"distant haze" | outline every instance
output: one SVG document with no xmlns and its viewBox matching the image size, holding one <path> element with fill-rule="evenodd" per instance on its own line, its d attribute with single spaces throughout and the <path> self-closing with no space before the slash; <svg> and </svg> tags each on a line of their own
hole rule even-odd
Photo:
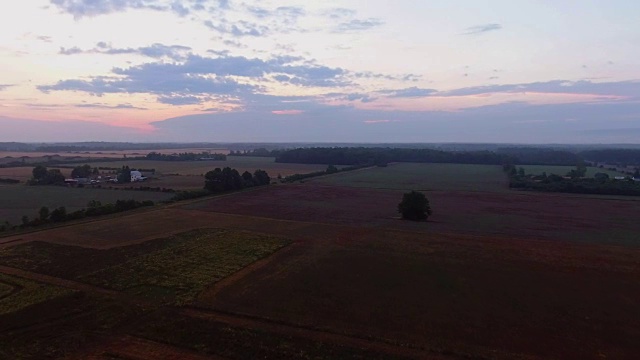
<svg viewBox="0 0 640 360">
<path fill-rule="evenodd" d="M 482 142 L 511 143 L 640 143 L 640 126 L 640 2 L 623 0 L 566 2 L 493 0 L 485 2 L 458 0 L 444 2 L 355 0 L 307 1 L 162 0 L 27 0 L 0 2 L 0 66 L 0 141 L 23 141 L 320 142 Z"/>
</svg>

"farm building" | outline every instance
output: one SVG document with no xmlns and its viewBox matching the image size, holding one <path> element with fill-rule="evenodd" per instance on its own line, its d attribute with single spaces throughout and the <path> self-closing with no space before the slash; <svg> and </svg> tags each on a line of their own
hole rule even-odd
<svg viewBox="0 0 640 360">
<path fill-rule="evenodd" d="M 144 177 L 140 171 L 132 170 L 131 173 L 131 182 L 143 181 L 147 179 L 148 178 Z"/>
</svg>

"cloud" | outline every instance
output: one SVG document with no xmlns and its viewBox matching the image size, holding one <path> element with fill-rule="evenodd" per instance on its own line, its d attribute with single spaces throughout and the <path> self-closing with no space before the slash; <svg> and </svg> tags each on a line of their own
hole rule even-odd
<svg viewBox="0 0 640 360">
<path fill-rule="evenodd" d="M 347 32 L 362 31 L 367 30 L 384 25 L 384 23 L 382 20 L 374 18 L 371 18 L 362 20 L 358 19 L 354 19 L 338 24 L 334 32 Z"/>
<path fill-rule="evenodd" d="M 67 48 L 61 47 L 59 53 L 59 54 L 66 55 L 72 55 L 84 53 L 86 51 L 84 51 L 78 47 Z"/>
<path fill-rule="evenodd" d="M 334 9 L 329 9 L 325 11 L 324 11 L 323 15 L 328 17 L 332 19 L 340 19 L 354 17 L 357 13 L 356 11 L 352 9 L 342 8 L 332 8 Z"/>
<path fill-rule="evenodd" d="M 109 109 L 118 109 L 139 110 L 148 110 L 147 108 L 139 107 L 134 106 L 130 104 L 119 104 L 114 106 L 97 103 L 82 103 L 84 104 L 79 104 L 75 105 L 75 107 L 80 108 L 88 108 Z"/>
<path fill-rule="evenodd" d="M 63 80 L 51 85 L 42 85 L 37 88 L 42 92 L 61 91 L 74 91 L 85 92 L 95 95 L 102 95 L 108 93 L 145 93 L 158 95 L 159 102 L 176 105 L 193 104 L 204 101 L 204 95 L 212 95 L 247 98 L 251 95 L 265 90 L 255 82 L 266 82 L 270 77 L 277 81 L 305 87 L 335 87 L 348 85 L 347 73 L 344 69 L 315 65 L 298 57 L 280 56 L 266 60 L 236 56 L 205 57 L 191 54 L 182 63 L 153 62 L 127 68 L 113 68 L 111 76 L 100 76 L 87 79 L 75 79 Z"/>
<path fill-rule="evenodd" d="M 210 20 L 206 20 L 204 23 L 205 26 L 222 34 L 230 35 L 236 37 L 260 37 L 265 35 L 270 31 L 266 26 L 262 26 L 245 21 L 238 21 L 230 24 L 227 20 L 219 19 L 216 23 Z"/>
<path fill-rule="evenodd" d="M 217 8 L 204 6 L 209 3 L 205 0 L 185 0 L 168 2 L 160 0 L 50 0 L 50 3 L 57 7 L 60 11 L 70 14 L 76 19 L 80 19 L 86 17 L 92 17 L 126 11 L 130 9 L 141 9 L 159 11 L 169 11 L 183 17 L 195 11 L 200 11 L 224 9 L 228 9 L 229 5 L 228 1 L 224 0 L 219 0 Z"/>
<path fill-rule="evenodd" d="M 200 104 L 211 98 L 204 98 L 195 96 L 183 95 L 174 95 L 170 96 L 161 96 L 157 98 L 160 103 L 179 106 L 185 105 L 189 105 Z"/>
<path fill-rule="evenodd" d="M 470 27 L 466 29 L 465 30 L 462 34 L 463 35 L 476 35 L 492 31 L 499 30 L 503 28 L 502 25 L 495 23 L 490 23 L 492 24 L 487 24 Z"/>
<path fill-rule="evenodd" d="M 0 91 L 3 91 L 10 87 L 15 86 L 12 84 L 0 84 Z"/>
<path fill-rule="evenodd" d="M 396 90 L 388 91 L 390 97 L 402 98 L 423 97 L 432 95 L 438 92 L 437 90 L 433 89 L 427 89 L 415 87 L 409 87 L 411 88 L 400 89 Z"/>
<path fill-rule="evenodd" d="M 301 110 L 274 110 L 270 112 L 273 114 L 280 115 L 299 115 L 305 112 Z"/>
<path fill-rule="evenodd" d="M 574 81 L 560 80 L 552 80 L 554 81 L 514 84 L 492 85 L 463 88 L 437 93 L 440 96 L 461 96 L 476 95 L 496 93 L 523 93 L 527 92 L 544 93 L 561 93 L 584 94 L 627 97 L 632 98 L 639 98 L 640 90 L 640 81 L 602 82 L 594 82 L 587 80 Z"/>
<path fill-rule="evenodd" d="M 83 50 L 77 47 L 69 48 L 62 47 L 59 52 L 61 55 L 92 54 L 121 55 L 124 54 L 136 54 L 142 56 L 153 58 L 164 58 L 164 57 L 175 60 L 179 60 L 184 59 L 186 55 L 191 49 L 190 47 L 179 45 L 166 45 L 159 43 L 155 43 L 149 46 L 136 48 L 114 48 L 109 44 L 105 42 L 98 42 L 95 48 L 88 50 Z"/>
<path fill-rule="evenodd" d="M 401 81 L 407 81 L 414 82 L 420 80 L 422 76 L 421 75 L 413 74 L 392 75 L 388 74 L 376 73 L 368 71 L 363 72 L 354 72 L 350 74 L 357 78 L 384 79 L 388 80 Z"/>
<path fill-rule="evenodd" d="M 394 120 L 388 120 L 384 119 L 382 120 L 364 120 L 363 123 L 368 124 L 378 124 L 383 123 L 398 122 Z"/>
</svg>

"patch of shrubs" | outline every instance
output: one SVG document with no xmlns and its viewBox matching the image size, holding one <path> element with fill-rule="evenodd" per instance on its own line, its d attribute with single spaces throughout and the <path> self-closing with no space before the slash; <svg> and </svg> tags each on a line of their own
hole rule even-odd
<svg viewBox="0 0 640 360">
<path fill-rule="evenodd" d="M 0 178 L 0 183 L 9 184 L 16 184 L 20 183 L 20 180 L 14 179 L 10 179 Z"/>
</svg>

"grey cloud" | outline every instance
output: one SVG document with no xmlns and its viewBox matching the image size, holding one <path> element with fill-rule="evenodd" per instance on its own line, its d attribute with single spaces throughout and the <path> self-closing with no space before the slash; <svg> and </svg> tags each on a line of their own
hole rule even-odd
<svg viewBox="0 0 640 360">
<path fill-rule="evenodd" d="M 61 47 L 59 51 L 59 54 L 66 55 L 72 55 L 84 53 L 85 51 L 77 47 L 67 48 Z"/>
<path fill-rule="evenodd" d="M 85 17 L 91 17 L 113 13 L 126 11 L 130 9 L 145 9 L 159 11 L 170 11 L 180 16 L 185 16 L 189 14 L 193 11 L 200 11 L 205 10 L 206 1 L 200 0 L 190 0 L 174 1 L 168 5 L 166 1 L 156 0 L 49 0 L 54 5 L 63 12 L 73 15 L 77 19 Z M 228 1 L 220 0 L 218 2 L 219 8 L 224 9 L 228 8 Z"/>
<path fill-rule="evenodd" d="M 74 107 L 81 108 L 89 108 L 110 109 L 122 109 L 143 110 L 147 110 L 147 108 L 139 107 L 134 106 L 130 104 L 120 104 L 113 106 L 103 104 L 93 103 L 86 103 L 82 104 L 78 104 Z"/>
<path fill-rule="evenodd" d="M 476 35 L 484 33 L 491 31 L 499 30 L 503 28 L 501 24 L 493 23 L 489 24 L 487 24 L 470 27 L 466 29 L 465 30 L 462 34 L 465 35 Z"/>
<path fill-rule="evenodd" d="M 204 23 L 205 26 L 220 33 L 234 36 L 235 37 L 243 37 L 247 36 L 254 37 L 259 37 L 267 34 L 269 30 L 267 27 L 251 23 L 244 21 L 239 21 L 232 24 L 225 20 L 221 19 L 216 23 L 210 20 L 206 20 Z"/>
<path fill-rule="evenodd" d="M 172 95 L 170 96 L 158 96 L 158 100 L 160 103 L 178 106 L 185 105 L 190 105 L 199 104 L 209 99 L 206 99 L 195 96 Z"/>
<path fill-rule="evenodd" d="M 229 40 L 223 40 L 223 44 L 225 44 L 225 45 L 237 48 L 242 49 L 248 48 L 248 46 L 237 41 Z M 228 54 L 228 51 L 227 52 Z"/>
<path fill-rule="evenodd" d="M 10 87 L 15 86 L 12 84 L 0 84 L 0 91 L 3 91 Z"/>
<path fill-rule="evenodd" d="M 136 48 L 113 48 L 111 45 L 104 42 L 98 42 L 95 49 L 83 50 L 77 47 L 69 48 L 61 48 L 59 53 L 65 55 L 73 55 L 86 53 L 95 54 L 120 55 L 125 54 L 135 54 L 152 58 L 159 58 L 166 57 L 175 60 L 179 60 L 184 58 L 186 53 L 190 51 L 190 47 L 179 45 L 166 45 L 158 43 L 155 43 L 149 46 Z"/>
<path fill-rule="evenodd" d="M 241 84 L 231 79 L 219 78 L 210 79 L 206 77 L 181 73 L 170 73 L 156 72 L 154 68 L 147 71 L 132 71 L 127 77 L 99 77 L 88 80 L 62 80 L 53 85 L 38 86 L 38 89 L 46 93 L 52 91 L 76 91 L 85 92 L 99 96 L 106 93 L 144 93 L 165 95 L 177 93 L 200 94 L 231 94 L 249 91 L 253 89 L 251 85 Z"/>
<path fill-rule="evenodd" d="M 389 97 L 405 98 L 418 97 L 424 97 L 432 95 L 438 91 L 434 89 L 427 89 L 415 87 L 411 87 L 409 88 L 389 91 Z"/>
<path fill-rule="evenodd" d="M 213 58 L 190 55 L 183 63 L 149 63 L 133 67 L 112 69 L 113 76 L 94 77 L 88 80 L 78 79 L 63 80 L 51 85 L 38 86 L 39 90 L 44 92 L 59 91 L 78 91 L 100 96 L 106 93 L 148 93 L 160 96 L 159 101 L 170 104 L 190 104 L 203 101 L 202 95 L 226 95 L 247 99 L 256 92 L 264 91 L 260 87 L 239 82 L 230 77 L 264 80 L 268 74 L 279 81 L 301 86 L 327 87 L 347 85 L 348 81 L 345 76 L 346 70 L 310 64 L 298 64 L 303 58 L 287 56 L 281 56 L 266 60 L 226 56 Z"/>
<path fill-rule="evenodd" d="M 42 36 L 37 36 L 36 38 L 41 41 L 49 43 L 53 42 L 52 41 L 52 37 L 48 36 L 40 35 Z"/>
<path fill-rule="evenodd" d="M 356 15 L 356 11 L 351 9 L 343 8 L 332 8 L 334 9 L 325 10 L 324 15 L 330 18 L 335 19 L 347 18 L 352 17 Z"/>
<path fill-rule="evenodd" d="M 347 32 L 368 30 L 372 28 L 378 27 L 384 24 L 383 20 L 372 18 L 363 20 L 357 19 L 352 19 L 352 20 L 340 23 L 335 30 L 337 32 Z"/>
<path fill-rule="evenodd" d="M 554 81 L 518 84 L 492 85 L 464 88 L 439 93 L 440 96 L 461 96 L 503 92 L 508 93 L 540 92 L 543 93 L 563 93 L 586 94 L 603 95 L 626 96 L 634 98 L 638 97 L 640 93 L 640 81 L 603 82 L 599 83 L 593 82 L 586 80 L 575 81 L 559 80 L 552 80 Z"/>
<path fill-rule="evenodd" d="M 364 72 L 355 72 L 350 74 L 356 78 L 365 78 L 382 79 L 398 81 L 410 81 L 412 82 L 420 80 L 422 75 L 410 74 L 395 75 L 376 73 L 368 71 Z"/>
</svg>

